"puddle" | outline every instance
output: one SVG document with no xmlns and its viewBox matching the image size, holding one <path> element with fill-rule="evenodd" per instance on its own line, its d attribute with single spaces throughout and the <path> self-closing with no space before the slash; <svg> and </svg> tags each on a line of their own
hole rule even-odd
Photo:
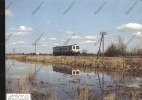
<svg viewBox="0 0 142 100">
<path fill-rule="evenodd" d="M 85 68 L 83 71 L 82 68 L 77 67 L 74 69 L 71 67 L 66 66 L 50 65 L 34 64 L 21 62 L 14 60 L 6 60 L 6 88 L 7 93 L 14 93 L 17 89 L 21 89 L 23 83 L 27 83 L 26 89 L 27 88 L 30 92 L 30 94 L 32 90 L 34 94 L 36 90 L 36 96 L 39 98 L 34 98 L 34 100 L 45 100 L 45 98 L 55 99 L 60 100 L 81 100 L 83 96 L 83 98 L 87 98 L 90 100 L 100 100 L 101 97 L 102 99 L 109 98 L 113 98 L 117 99 L 121 98 L 122 100 L 134 98 L 135 99 L 142 99 L 142 77 L 137 76 L 133 77 L 128 75 L 121 75 L 121 73 L 119 73 L 111 71 L 110 72 L 100 71 L 96 69 L 85 72 Z M 40 98 L 40 93 L 42 93 Z M 48 95 L 45 94 L 47 93 Z"/>
</svg>

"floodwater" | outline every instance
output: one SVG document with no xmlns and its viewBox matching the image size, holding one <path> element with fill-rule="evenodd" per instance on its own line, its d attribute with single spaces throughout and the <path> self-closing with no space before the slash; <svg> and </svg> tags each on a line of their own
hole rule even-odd
<svg viewBox="0 0 142 100">
<path fill-rule="evenodd" d="M 108 100 L 111 98 L 115 98 L 110 100 L 114 100 L 116 99 L 123 100 L 127 100 L 134 99 L 141 100 L 142 98 L 142 77 L 138 76 L 132 77 L 134 76 L 125 75 L 121 75 L 121 73 L 109 74 L 107 72 L 103 71 L 91 71 L 86 72 L 79 69 L 75 69 L 71 70 L 64 68 L 60 67 L 62 66 L 45 65 L 34 63 L 29 63 L 21 62 L 14 60 L 6 60 L 6 89 L 7 93 L 12 93 L 16 92 L 11 89 L 20 89 L 20 85 L 25 82 L 26 83 L 29 76 L 32 74 L 34 75 L 34 78 L 32 83 L 28 83 L 27 89 L 36 91 L 40 93 L 49 94 L 50 94 L 47 98 L 49 99 L 46 99 L 41 97 L 39 98 L 37 97 L 31 100 L 53 100 L 51 99 L 58 100 L 104 100 L 102 99 Z M 78 87 L 79 87 L 83 86 L 85 87 L 81 92 L 81 88 L 80 87 L 80 92 Z M 83 91 L 88 91 L 86 92 Z"/>
</svg>

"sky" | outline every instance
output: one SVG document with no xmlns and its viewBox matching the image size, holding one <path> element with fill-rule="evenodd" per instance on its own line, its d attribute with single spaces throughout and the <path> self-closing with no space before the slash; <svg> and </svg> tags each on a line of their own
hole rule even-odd
<svg viewBox="0 0 142 100">
<path fill-rule="evenodd" d="M 74 33 L 76 33 L 66 45 L 75 44 L 79 45 L 81 50 L 86 49 L 88 53 L 97 53 L 99 45 L 94 45 L 100 37 L 100 32 L 106 32 L 105 39 L 105 50 L 111 43 L 115 43 L 118 41 L 118 37 L 123 37 L 125 44 L 135 33 L 136 35 L 132 42 L 128 46 L 129 49 L 136 47 L 142 48 L 142 0 L 6 0 L 5 8 L 6 24 L 6 37 L 5 35 L 6 41 L 6 53 L 11 53 L 15 48 L 15 52 L 20 53 L 34 53 L 34 46 L 32 45 L 41 34 L 43 34 L 39 41 L 37 43 L 37 53 L 53 53 L 53 46 L 62 46 L 67 39 Z"/>
</svg>

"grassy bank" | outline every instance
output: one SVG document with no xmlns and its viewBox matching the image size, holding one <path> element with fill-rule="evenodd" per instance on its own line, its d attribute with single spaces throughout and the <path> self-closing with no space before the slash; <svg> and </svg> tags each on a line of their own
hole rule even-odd
<svg viewBox="0 0 142 100">
<path fill-rule="evenodd" d="M 108 71 L 110 69 L 121 70 L 142 70 L 142 58 L 138 57 L 129 58 L 115 57 L 105 57 L 103 61 L 103 58 L 99 58 L 98 60 L 95 56 L 59 56 L 43 55 L 6 55 L 6 59 L 16 59 L 16 60 L 28 62 L 29 61 L 34 62 L 38 62 L 46 64 L 55 64 L 66 65 L 76 67 L 74 66 L 79 67 L 98 67 L 104 69 L 105 67 Z"/>
</svg>

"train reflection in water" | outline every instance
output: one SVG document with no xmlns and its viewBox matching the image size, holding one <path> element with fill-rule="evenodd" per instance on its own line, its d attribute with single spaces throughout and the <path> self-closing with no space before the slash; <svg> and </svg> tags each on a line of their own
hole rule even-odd
<svg viewBox="0 0 142 100">
<path fill-rule="evenodd" d="M 65 67 L 53 66 L 53 71 L 67 74 L 74 75 L 79 75 L 80 74 L 80 70 L 73 69 Z"/>
</svg>

